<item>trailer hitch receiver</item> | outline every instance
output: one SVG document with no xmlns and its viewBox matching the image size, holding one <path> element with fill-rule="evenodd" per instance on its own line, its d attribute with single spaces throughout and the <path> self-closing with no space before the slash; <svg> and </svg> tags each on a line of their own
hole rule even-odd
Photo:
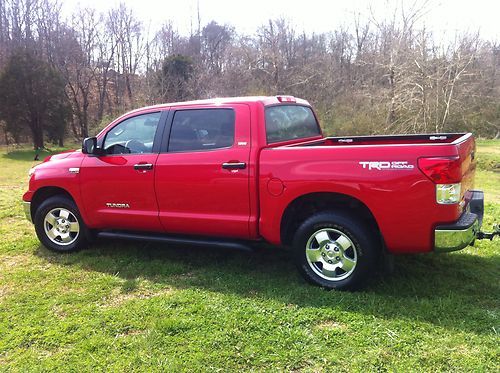
<svg viewBox="0 0 500 373">
<path fill-rule="evenodd" d="M 491 232 L 485 232 L 479 231 L 477 234 L 476 238 L 479 239 L 489 239 L 491 242 L 495 236 L 499 236 L 500 234 L 500 226 L 499 224 L 495 224 L 493 227 L 493 231 Z"/>
</svg>

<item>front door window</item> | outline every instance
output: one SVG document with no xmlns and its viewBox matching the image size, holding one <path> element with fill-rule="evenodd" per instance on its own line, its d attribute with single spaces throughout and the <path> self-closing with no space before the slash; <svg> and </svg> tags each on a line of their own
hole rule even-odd
<svg viewBox="0 0 500 373">
<path fill-rule="evenodd" d="M 126 119 L 114 127 L 107 133 L 104 141 L 103 148 L 106 154 L 152 153 L 153 144 L 161 113 L 149 113 Z"/>
</svg>

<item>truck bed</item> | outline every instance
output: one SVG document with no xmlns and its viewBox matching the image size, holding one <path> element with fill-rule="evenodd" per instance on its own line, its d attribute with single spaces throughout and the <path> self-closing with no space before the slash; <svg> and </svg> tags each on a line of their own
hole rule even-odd
<svg viewBox="0 0 500 373">
<path fill-rule="evenodd" d="M 261 234 L 267 238 L 266 227 L 279 226 L 279 219 L 287 205 L 305 193 L 332 193 L 354 197 L 371 211 L 380 228 L 387 248 L 393 253 L 413 253 L 433 251 L 433 232 L 436 225 L 455 222 L 460 216 L 473 188 L 473 180 L 475 165 L 475 143 L 471 133 L 448 134 L 330 137 L 264 149 L 260 156 L 260 190 Z M 462 204 L 436 205 L 436 185 L 418 168 L 418 159 L 432 157 L 456 158 L 460 160 L 462 173 L 461 192 Z M 276 183 L 284 186 L 279 198 L 273 195 Z"/>
<path fill-rule="evenodd" d="M 290 145 L 291 146 L 322 146 L 365 145 L 393 145 L 438 144 L 455 144 L 464 141 L 468 135 L 467 133 L 444 133 L 442 134 L 427 134 L 405 135 L 364 136 L 332 137 L 328 137 L 318 140 Z"/>
</svg>

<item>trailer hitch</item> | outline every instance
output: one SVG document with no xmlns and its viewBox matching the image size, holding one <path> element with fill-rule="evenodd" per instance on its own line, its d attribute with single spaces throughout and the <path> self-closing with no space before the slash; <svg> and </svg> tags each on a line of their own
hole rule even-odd
<svg viewBox="0 0 500 373">
<path fill-rule="evenodd" d="M 476 238 L 479 239 L 489 239 L 491 242 L 495 236 L 500 235 L 500 226 L 499 224 L 495 224 L 493 227 L 493 232 L 485 232 L 479 231 L 477 234 Z"/>
</svg>

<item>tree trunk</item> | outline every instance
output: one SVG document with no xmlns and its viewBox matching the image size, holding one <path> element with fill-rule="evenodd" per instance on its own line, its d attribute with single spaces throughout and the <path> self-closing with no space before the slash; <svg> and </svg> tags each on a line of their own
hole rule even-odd
<svg viewBox="0 0 500 373">
<path fill-rule="evenodd" d="M 390 95 L 390 104 L 387 119 L 387 125 L 392 128 L 396 120 L 396 113 L 395 90 L 395 70 L 394 66 L 392 62 L 392 55 L 391 57 L 391 63 L 389 71 L 389 75 Z"/>
<path fill-rule="evenodd" d="M 40 149 L 44 149 L 44 145 L 43 132 L 42 128 L 35 123 L 36 124 L 32 124 L 31 129 L 32 133 L 32 137 L 34 148 L 35 150 Z"/>
<path fill-rule="evenodd" d="M 84 138 L 88 137 L 88 113 L 89 101 L 86 93 L 83 96 L 83 108 L 82 119 L 83 119 L 81 124 L 82 136 Z"/>
<path fill-rule="evenodd" d="M 8 132 L 4 127 L 4 133 L 5 143 L 8 147 L 9 143 L 9 139 Z"/>
<path fill-rule="evenodd" d="M 107 75 L 107 71 L 102 77 L 102 85 L 99 94 L 98 110 L 97 115 L 97 121 L 100 123 L 102 121 L 104 113 L 104 109 L 105 101 L 107 93 L 107 82 L 108 78 Z"/>
<path fill-rule="evenodd" d="M 127 94 L 129 99 L 129 104 L 132 108 L 133 105 L 132 103 L 133 101 L 132 90 L 131 86 L 130 77 L 128 73 L 125 73 L 125 77 Z"/>
</svg>

